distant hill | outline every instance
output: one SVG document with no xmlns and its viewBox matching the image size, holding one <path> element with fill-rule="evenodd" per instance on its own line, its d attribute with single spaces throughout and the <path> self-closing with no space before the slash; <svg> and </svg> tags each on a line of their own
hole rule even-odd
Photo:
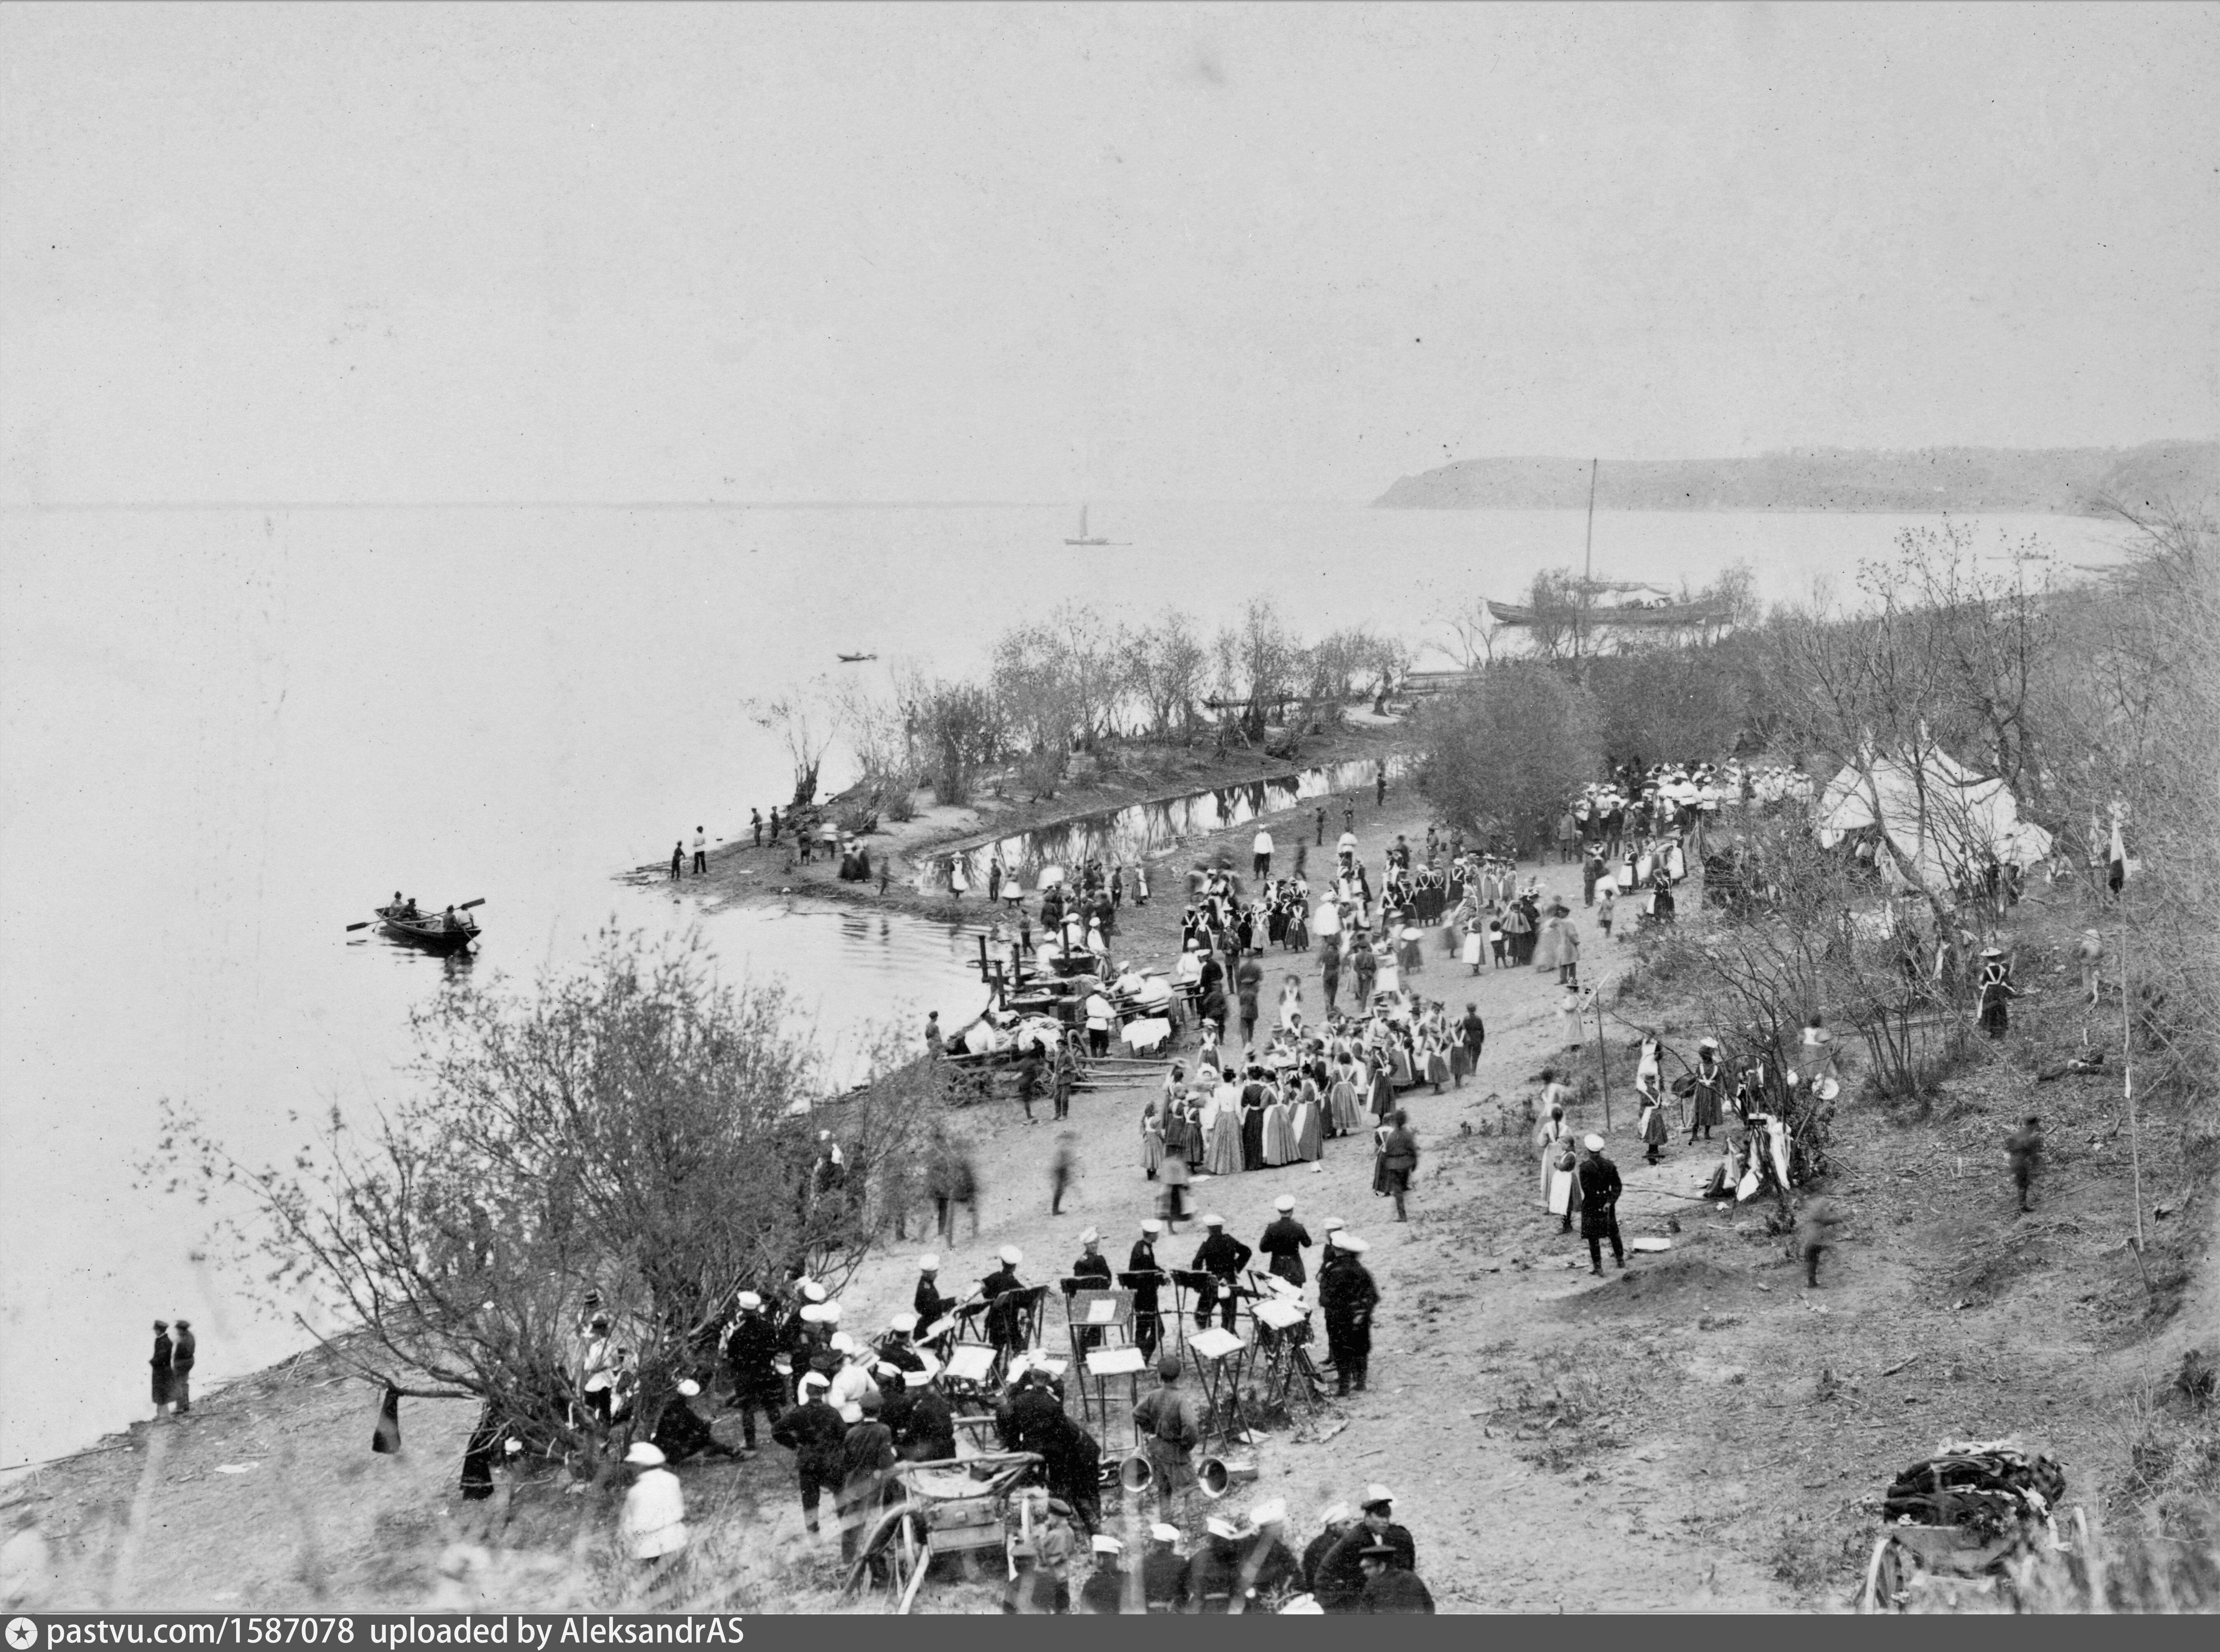
<svg viewBox="0 0 2220 1652">
<path fill-rule="evenodd" d="M 1836 449 L 1790 450 L 1749 458 L 1676 461 L 1618 461 L 1600 466 L 1596 502 L 1600 508 L 1629 510 L 1933 511 L 2011 511 L 2094 514 L 2107 498 L 2134 507 L 2165 501 L 2192 505 L 2220 493 L 2220 441 L 2160 441 L 2125 449 L 2024 450 L 1958 447 L 1893 452 Z M 1398 481 L 1374 503 L 1387 508 L 1489 509 L 1585 508 L 1588 497 L 1589 461 L 1559 458 L 1502 458 L 1461 461 Z"/>
</svg>

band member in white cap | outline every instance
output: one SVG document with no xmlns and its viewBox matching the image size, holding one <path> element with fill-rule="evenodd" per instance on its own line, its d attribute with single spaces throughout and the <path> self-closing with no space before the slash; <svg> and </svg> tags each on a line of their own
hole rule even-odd
<svg viewBox="0 0 2220 1652">
<path fill-rule="evenodd" d="M 1249 1246 L 1226 1234 L 1223 1217 L 1213 1212 L 1203 1218 L 1207 1236 L 1194 1255 L 1190 1269 L 1210 1275 L 1209 1283 L 1198 1296 L 1195 1314 L 1197 1330 L 1207 1329 L 1212 1311 L 1222 1302 L 1221 1324 L 1229 1331 L 1235 1326 L 1239 1303 L 1233 1291 L 1241 1271 L 1254 1255 Z"/>
<path fill-rule="evenodd" d="M 1284 1525 L 1288 1512 L 1285 1499 L 1271 1499 L 1257 1506 L 1250 1513 L 1250 1532 L 1243 1538 L 1238 1551 L 1236 1590 L 1232 1610 L 1238 1611 L 1257 1610 L 1280 1597 L 1301 1588 L 1300 1570 L 1294 1556 L 1284 1540 Z"/>
<path fill-rule="evenodd" d="M 1026 1345 L 1023 1315 L 1012 1294 L 1026 1288 L 1016 1270 L 1023 1252 L 1016 1245 L 1005 1245 L 998 1251 L 999 1268 L 982 1281 L 981 1292 L 988 1304 L 985 1322 L 988 1340 L 1007 1356 L 1019 1351 Z"/>
<path fill-rule="evenodd" d="M 1178 1612 L 1184 1597 L 1187 1562 L 1178 1551 L 1181 1533 L 1175 1526 L 1159 1521 L 1150 1527 L 1150 1546 L 1141 1559 L 1140 1579 L 1144 1612 L 1154 1614 L 1173 1614 Z"/>
<path fill-rule="evenodd" d="M 1346 1223 L 1339 1217 L 1328 1217 L 1321 1223 L 1321 1269 L 1334 1257 L 1337 1248 L 1337 1235 L 1346 1230 Z"/>
<path fill-rule="evenodd" d="M 773 1424 L 786 1404 L 783 1389 L 773 1362 L 778 1350 L 777 1335 L 758 1293 L 745 1290 L 738 1294 L 739 1312 L 727 1331 L 722 1353 L 733 1388 L 727 1407 L 740 1412 L 744 1445 L 751 1452 L 758 1447 L 756 1414 L 760 1410 L 767 1427 Z"/>
<path fill-rule="evenodd" d="M 1138 1599 L 1138 1578 L 1128 1573 L 1122 1562 L 1124 1544 L 1115 1537 L 1097 1533 L 1090 1541 L 1094 1568 L 1080 1591 L 1076 1608 L 1080 1613 L 1113 1615 L 1129 1611 L 1138 1612 L 1144 1610 Z M 1130 1592 L 1136 1597 L 1130 1607 L 1126 1599 Z"/>
<path fill-rule="evenodd" d="M 794 1452 L 806 1529 L 814 1535 L 820 1530 L 818 1513 L 823 1491 L 829 1488 L 838 1496 L 841 1483 L 841 1448 L 847 1431 L 839 1414 L 825 1400 L 830 1381 L 820 1373 L 812 1372 L 801 1380 L 801 1401 L 782 1414 L 774 1425 L 771 1437 Z"/>
<path fill-rule="evenodd" d="M 905 1310 L 892 1316 L 888 1331 L 876 1340 L 875 1346 L 877 1360 L 905 1374 L 923 1372 L 927 1368 L 913 1340 L 918 1326 L 917 1315 L 913 1312 Z"/>
<path fill-rule="evenodd" d="M 1189 1559 L 1186 1590 L 1186 1610 L 1191 1613 L 1223 1614 L 1230 1612 L 1238 1587 L 1238 1529 L 1229 1521 L 1213 1514 L 1207 1518 L 1205 1542 Z"/>
<path fill-rule="evenodd" d="M 1069 1278 L 1077 1282 L 1080 1289 L 1110 1289 L 1113 1285 L 1113 1270 L 1107 1258 L 1100 1254 L 1100 1231 L 1090 1226 L 1081 1234 L 1082 1254 L 1072 1264 Z M 1101 1346 L 1101 1334 L 1099 1329 L 1082 1327 L 1079 1335 L 1079 1347 L 1083 1353 Z"/>
<path fill-rule="evenodd" d="M 633 1471 L 633 1481 L 625 1497 L 620 1521 L 620 1534 L 629 1556 L 636 1562 L 659 1562 L 684 1550 L 689 1539 L 683 1489 L 678 1479 L 666 1468 L 664 1451 L 643 1440 L 630 1446 L 624 1461 Z"/>
<path fill-rule="evenodd" d="M 1368 1487 L 1361 1501 L 1361 1518 L 1320 1560 L 1313 1583 L 1320 1605 L 1329 1612 L 1361 1611 L 1367 1577 L 1361 1561 L 1366 1549 L 1386 1549 L 1394 1565 L 1415 1573 L 1415 1543 L 1409 1530 L 1392 1520 L 1394 1495 L 1385 1486 L 1375 1483 Z"/>
<path fill-rule="evenodd" d="M 1616 1206 L 1622 1190 L 1621 1177 L 1614 1163 L 1606 1155 L 1603 1137 L 1592 1133 L 1583 1138 L 1584 1156 L 1576 1171 L 1581 1185 L 1581 1230 L 1590 1250 L 1593 1275 L 1601 1276 L 1601 1244 L 1608 1237 L 1617 1267 L 1624 1268 L 1624 1253 L 1616 1218 Z"/>
<path fill-rule="evenodd" d="M 1368 1246 L 1362 1238 L 1344 1232 L 1338 1239 L 1333 1255 L 1322 1265 L 1319 1281 L 1319 1301 L 1339 1395 L 1365 1391 L 1371 1343 L 1371 1318 L 1380 1299 L 1377 1287 L 1362 1259 Z"/>
<path fill-rule="evenodd" d="M 1129 1253 L 1128 1273 L 1145 1277 L 1133 1286 L 1134 1339 L 1146 1358 L 1153 1358 L 1162 1334 L 1158 1294 L 1163 1270 L 1156 1256 L 1155 1243 L 1163 1228 L 1163 1222 L 1151 1217 L 1140 1223 L 1140 1235 Z"/>
<path fill-rule="evenodd" d="M 936 1280 L 942 1263 L 938 1254 L 926 1254 L 919 1260 L 920 1276 L 914 1294 L 913 1310 L 917 1315 L 920 1328 L 928 1330 L 955 1306 L 955 1300 L 940 1294 Z"/>
<path fill-rule="evenodd" d="M 1296 1203 L 1292 1195 L 1281 1194 L 1275 1200 L 1275 1219 L 1264 1231 L 1256 1249 L 1269 1258 L 1269 1272 L 1299 1287 L 1306 1283 L 1308 1276 L 1300 1251 L 1313 1243 L 1305 1227 L 1293 1216 Z"/>
<path fill-rule="evenodd" d="M 1331 1610 L 1322 1591 L 1321 1574 L 1324 1560 L 1355 1521 L 1354 1512 L 1346 1503 L 1335 1503 L 1321 1512 L 1320 1518 L 1321 1529 L 1306 1547 L 1300 1560 L 1300 1587 L 1312 1593 L 1322 1609 Z"/>
</svg>

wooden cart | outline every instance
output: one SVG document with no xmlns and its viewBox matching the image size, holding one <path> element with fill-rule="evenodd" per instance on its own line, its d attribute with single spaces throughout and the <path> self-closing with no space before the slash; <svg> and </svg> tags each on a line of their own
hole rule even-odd
<svg viewBox="0 0 2220 1652">
<path fill-rule="evenodd" d="M 886 1504 L 867 1532 L 859 1558 L 850 1570 L 842 1593 L 862 1587 L 866 1593 L 884 1582 L 891 1611 L 908 1612 L 934 1559 L 957 1556 L 968 1567 L 976 1567 L 979 1556 L 991 1552 L 1001 1567 L 1009 1561 L 1009 1511 L 1013 1497 L 1039 1477 L 1043 1459 L 1036 1453 L 1015 1452 L 898 1465 L 890 1477 Z"/>
</svg>

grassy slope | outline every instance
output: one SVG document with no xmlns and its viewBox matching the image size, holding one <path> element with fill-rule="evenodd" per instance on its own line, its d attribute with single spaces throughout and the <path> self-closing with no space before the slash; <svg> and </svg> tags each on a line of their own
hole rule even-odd
<svg viewBox="0 0 2220 1652">
<path fill-rule="evenodd" d="M 1757 1215 L 1688 1203 L 1711 1163 L 1678 1144 L 1660 1167 L 1643 1166 L 1618 1108 L 1612 1146 L 1627 1179 L 1626 1233 L 1670 1237 L 1673 1250 L 1600 1283 L 1537 1206 L 1524 1107 L 1542 1062 L 1564 1057 L 1550 984 L 1531 971 L 1467 977 L 1430 949 L 1425 985 L 1456 1005 L 1477 997 L 1492 1033 L 1482 1069 L 1462 1090 L 1411 1100 L 1428 1153 L 1410 1225 L 1386 1221 L 1356 1144 L 1330 1144 L 1325 1164 L 1202 1183 L 1201 1198 L 1252 1239 L 1279 1191 L 1294 1191 L 1306 1218 L 1339 1213 L 1369 1236 L 1383 1293 L 1373 1393 L 1260 1445 L 1260 1480 L 1229 1501 L 1287 1496 L 1300 1537 L 1322 1506 L 1376 1478 L 1394 1485 L 1420 1544 L 1421 1568 L 1446 1610 L 1845 1605 L 1876 1530 L 1869 1506 L 1893 1472 L 1949 1435 L 2020 1433 L 2066 1462 L 2072 1497 L 2102 1514 L 2143 1427 L 2136 1402 L 2213 1323 L 2207 1200 L 2157 1224 L 2175 1280 L 2155 1307 L 2126 1250 L 2128 1169 L 2117 1078 L 2032 1083 L 2033 1054 L 2080 1039 L 2072 986 L 2036 960 L 2012 1039 L 1950 1082 L 1943 1103 L 1919 1121 L 1851 1107 L 1839 1119 L 1836 1188 L 1854 1217 L 1816 1294 Z M 620 1602 L 625 1582 L 608 1554 L 613 1499 L 532 1487 L 496 1550 L 448 1549 L 467 1406 L 410 1402 L 403 1459 L 367 1452 L 372 1396 L 307 1361 L 218 1396 L 155 1462 L 139 1429 L 128 1449 L 49 1470 L 29 1485 L 64 1569 L 53 1604 L 96 1604 L 109 1591 L 135 1493 L 151 1493 L 124 1595 L 147 1604 L 279 1606 L 323 1598 L 360 1605 Z M 1061 1218 L 1047 1215 L 1044 1172 L 1054 1131 L 1024 1128 L 1007 1102 L 969 1114 L 987 1190 L 982 1231 L 945 1247 L 951 1279 L 984 1274 L 992 1246 L 1023 1244 L 1030 1277 L 1052 1278 L 1091 1222 L 1118 1252 L 1150 1200 L 1133 1150 L 1139 1091 L 1081 1096 L 1074 1113 L 1084 1175 Z M 801 1534 L 783 1452 L 686 1472 L 699 1550 L 679 1588 L 686 1599 L 822 1610 L 836 1572 L 829 1545 Z M 2046 1119 L 2053 1159 L 2034 1217 L 2015 1215 L 2000 1137 L 2030 1104 Z M 875 1325 L 907 1299 L 917 1240 L 876 1260 L 846 1292 L 853 1317 Z M 2170 1131 L 2149 1131 L 2143 1156 L 2149 1203 L 2178 1197 L 2183 1174 Z M 992 1583 L 948 1577 L 929 1587 L 923 1610 L 992 1610 Z M 1166 956 L 1177 906 L 1160 900 L 1121 938 L 1145 957 Z M 1394 795 L 1358 820 L 1369 852 L 1425 817 Z M 2017 920 L 2028 952 L 2060 944 L 2073 914 L 2036 901 Z M 1691 1006 L 1657 1002 L 1642 1011 L 1684 1040 L 1700 1025 Z M 1586 929 L 1589 973 L 1629 963 Z M 1633 1046 L 1613 1040 L 1612 1082 L 1624 1096 Z"/>
</svg>

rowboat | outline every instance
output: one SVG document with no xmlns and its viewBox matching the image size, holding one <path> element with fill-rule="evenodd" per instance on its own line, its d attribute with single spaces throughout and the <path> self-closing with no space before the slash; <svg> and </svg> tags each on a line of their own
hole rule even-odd
<svg viewBox="0 0 2220 1652">
<path fill-rule="evenodd" d="M 458 928 L 448 929 L 444 914 L 420 913 L 416 917 L 404 916 L 401 908 L 388 907 L 377 909 L 382 932 L 395 939 L 435 954 L 446 955 L 469 951 L 481 933 L 476 923 L 466 916 L 460 917 Z"/>
</svg>

